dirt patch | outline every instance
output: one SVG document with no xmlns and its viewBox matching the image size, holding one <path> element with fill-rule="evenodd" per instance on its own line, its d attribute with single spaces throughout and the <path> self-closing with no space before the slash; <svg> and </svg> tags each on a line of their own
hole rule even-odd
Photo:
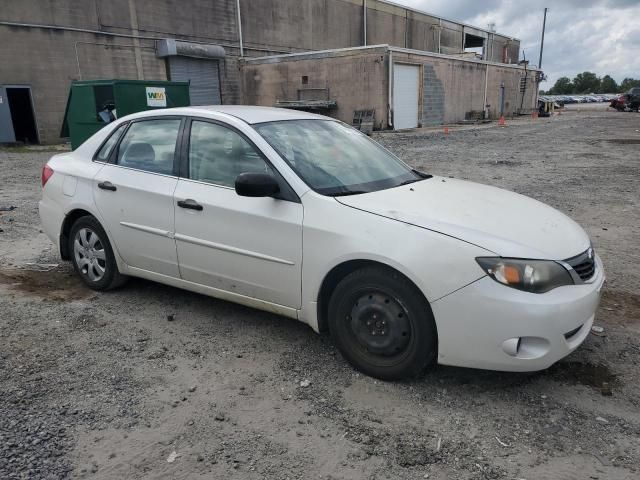
<svg viewBox="0 0 640 480">
<path fill-rule="evenodd" d="M 612 372 L 607 365 L 567 361 L 555 364 L 551 368 L 544 372 L 544 375 L 549 375 L 555 380 L 572 384 L 579 384 L 589 386 L 599 390 L 605 395 L 609 395 L 612 389 L 621 385 L 616 375 Z"/>
<path fill-rule="evenodd" d="M 95 294 L 85 286 L 76 274 L 72 270 L 59 267 L 50 270 L 0 269 L 0 284 L 8 286 L 12 290 L 19 292 L 41 297 L 47 300 L 58 301 L 68 301 L 84 299 Z"/>
<path fill-rule="evenodd" d="M 600 308 L 607 312 L 611 312 L 611 315 L 620 322 L 629 323 L 640 323 L 640 295 L 629 292 L 612 290 L 605 290 L 602 295 Z"/>
</svg>

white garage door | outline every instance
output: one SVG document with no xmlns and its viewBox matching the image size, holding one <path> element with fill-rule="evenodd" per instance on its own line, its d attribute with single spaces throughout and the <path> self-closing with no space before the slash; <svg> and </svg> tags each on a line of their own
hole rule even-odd
<svg viewBox="0 0 640 480">
<path fill-rule="evenodd" d="M 176 81 L 189 81 L 190 85 L 189 89 L 190 95 L 191 105 L 217 105 L 221 104 L 219 71 L 219 62 L 216 60 L 195 58 L 180 56 L 174 56 L 169 58 L 169 67 L 171 80 Z"/>
<path fill-rule="evenodd" d="M 400 129 L 413 128 L 418 127 L 420 67 L 411 65 L 394 64 L 393 69 L 393 126 L 395 130 Z"/>
</svg>

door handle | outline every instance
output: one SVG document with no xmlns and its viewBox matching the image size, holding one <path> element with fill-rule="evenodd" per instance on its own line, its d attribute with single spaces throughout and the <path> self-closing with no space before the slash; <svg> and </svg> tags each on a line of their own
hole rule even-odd
<svg viewBox="0 0 640 480">
<path fill-rule="evenodd" d="M 98 183 L 98 186 L 100 189 L 112 191 L 116 191 L 117 189 L 115 185 L 108 181 L 106 181 Z"/>
<path fill-rule="evenodd" d="M 195 210 L 199 211 L 203 211 L 203 206 L 197 203 L 195 200 L 191 199 L 187 199 L 183 201 L 182 200 L 177 202 L 177 205 L 182 208 Z"/>
</svg>

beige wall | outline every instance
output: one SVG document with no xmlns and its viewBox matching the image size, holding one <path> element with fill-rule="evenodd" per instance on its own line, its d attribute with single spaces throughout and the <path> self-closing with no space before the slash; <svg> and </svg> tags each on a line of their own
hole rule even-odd
<svg viewBox="0 0 640 480">
<path fill-rule="evenodd" d="M 250 61 L 242 66 L 241 73 L 243 92 L 243 103 L 253 105 L 274 106 L 278 100 L 298 100 L 298 89 L 311 88 L 329 89 L 330 99 L 337 101 L 338 108 L 330 111 L 318 112 L 341 120 L 351 124 L 355 110 L 376 109 L 376 124 L 378 128 L 386 127 L 387 107 L 387 78 L 388 60 L 384 49 L 372 49 L 364 53 L 357 51 L 348 52 L 322 58 L 295 58 L 285 61 L 255 64 Z M 302 76 L 308 76 L 308 85 L 302 85 Z"/>
</svg>

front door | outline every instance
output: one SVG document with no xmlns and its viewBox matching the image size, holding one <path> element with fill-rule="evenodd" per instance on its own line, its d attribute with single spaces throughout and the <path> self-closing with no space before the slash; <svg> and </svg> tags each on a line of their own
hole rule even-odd
<svg viewBox="0 0 640 480">
<path fill-rule="evenodd" d="M 175 194 L 175 236 L 182 279 L 241 295 L 293 308 L 300 308 L 301 299 L 302 228 L 303 208 L 299 201 L 274 198 L 251 198 L 238 196 L 234 189 L 235 179 L 240 173 L 251 172 L 272 173 L 282 184 L 281 190 L 285 190 L 287 186 L 254 145 L 234 129 L 218 123 L 194 119 L 191 123 L 187 152 L 188 164 L 184 177 L 179 179 Z"/>
<path fill-rule="evenodd" d="M 112 163 L 106 163 L 94 178 L 94 196 L 96 204 L 115 243 L 115 248 L 128 266 L 179 278 L 175 242 L 173 238 L 174 221 L 173 195 L 178 181 L 174 165 L 182 119 L 178 116 L 136 120 L 129 126 L 117 148 L 110 157 Z"/>
</svg>

